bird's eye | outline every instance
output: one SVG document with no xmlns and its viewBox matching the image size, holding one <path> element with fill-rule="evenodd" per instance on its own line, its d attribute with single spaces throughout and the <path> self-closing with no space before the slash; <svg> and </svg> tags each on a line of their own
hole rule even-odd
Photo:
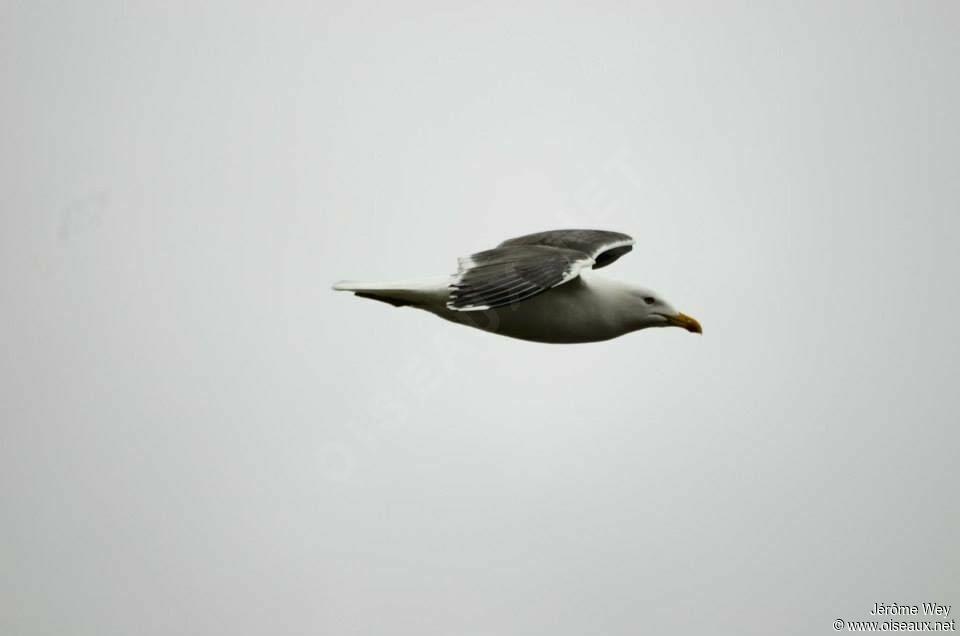
<svg viewBox="0 0 960 636">
<path fill-rule="evenodd" d="M 656 300 L 653 296 L 648 296 L 643 298 L 644 302 L 649 305 L 655 304 Z"/>
</svg>

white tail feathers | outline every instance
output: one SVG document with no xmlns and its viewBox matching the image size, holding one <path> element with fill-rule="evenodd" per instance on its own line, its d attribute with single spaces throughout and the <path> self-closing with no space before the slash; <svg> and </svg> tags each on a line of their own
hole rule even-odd
<svg viewBox="0 0 960 636">
<path fill-rule="evenodd" d="M 434 278 L 429 279 L 394 281 L 365 282 L 345 280 L 339 281 L 333 285 L 333 290 L 344 291 L 376 291 L 407 290 L 411 291 L 418 290 L 422 291 L 431 290 L 441 287 L 446 287 L 448 280 Z"/>
<path fill-rule="evenodd" d="M 396 306 L 409 305 L 420 305 L 445 298 L 448 291 L 449 278 L 439 279 L 434 278 L 426 280 L 414 280 L 383 282 L 339 281 L 333 285 L 333 290 L 354 292 L 361 297 L 384 301 Z"/>
</svg>

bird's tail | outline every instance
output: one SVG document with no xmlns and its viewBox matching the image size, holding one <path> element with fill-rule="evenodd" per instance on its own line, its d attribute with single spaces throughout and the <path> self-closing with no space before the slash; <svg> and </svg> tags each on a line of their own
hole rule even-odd
<svg viewBox="0 0 960 636">
<path fill-rule="evenodd" d="M 443 301 L 448 293 L 449 278 L 435 279 L 379 282 L 339 281 L 333 285 L 333 290 L 353 292 L 356 296 L 385 302 L 397 307 L 404 306 L 420 306 L 432 302 Z"/>
</svg>

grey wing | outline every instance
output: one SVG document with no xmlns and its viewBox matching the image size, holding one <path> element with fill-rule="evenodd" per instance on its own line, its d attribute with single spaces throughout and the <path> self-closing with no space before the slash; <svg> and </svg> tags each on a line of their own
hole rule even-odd
<svg viewBox="0 0 960 636">
<path fill-rule="evenodd" d="M 452 283 L 447 305 L 449 309 L 460 311 L 471 311 L 495 308 L 525 300 L 577 277 L 581 269 L 592 266 L 595 260 L 588 254 L 581 251 L 541 245 L 517 245 L 496 248 L 459 259 L 459 270 Z"/>
<path fill-rule="evenodd" d="M 535 233 L 509 239 L 501 243 L 499 247 L 503 247 L 523 245 L 539 245 L 576 250 L 590 255 L 595 261 L 592 269 L 598 269 L 612 263 L 625 254 L 632 250 L 634 240 L 629 236 L 623 233 L 601 230 L 579 229 L 562 229 Z"/>
</svg>

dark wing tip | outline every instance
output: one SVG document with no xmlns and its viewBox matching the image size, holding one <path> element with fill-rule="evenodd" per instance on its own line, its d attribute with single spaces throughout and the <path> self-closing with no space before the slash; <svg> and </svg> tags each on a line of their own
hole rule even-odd
<svg viewBox="0 0 960 636">
<path fill-rule="evenodd" d="M 594 264 L 594 259 L 584 252 L 539 245 L 518 245 L 496 248 L 461 258 L 459 262 L 459 271 L 451 284 L 447 307 L 454 310 L 467 311 L 490 309 L 521 302 L 575 278 L 583 268 Z"/>
<path fill-rule="evenodd" d="M 594 269 L 598 269 L 611 264 L 633 249 L 634 239 L 625 233 L 605 230 L 583 229 L 559 229 L 529 234 L 509 239 L 501 243 L 501 247 L 525 245 L 539 245 L 576 250 L 588 254 L 595 260 Z"/>
</svg>

